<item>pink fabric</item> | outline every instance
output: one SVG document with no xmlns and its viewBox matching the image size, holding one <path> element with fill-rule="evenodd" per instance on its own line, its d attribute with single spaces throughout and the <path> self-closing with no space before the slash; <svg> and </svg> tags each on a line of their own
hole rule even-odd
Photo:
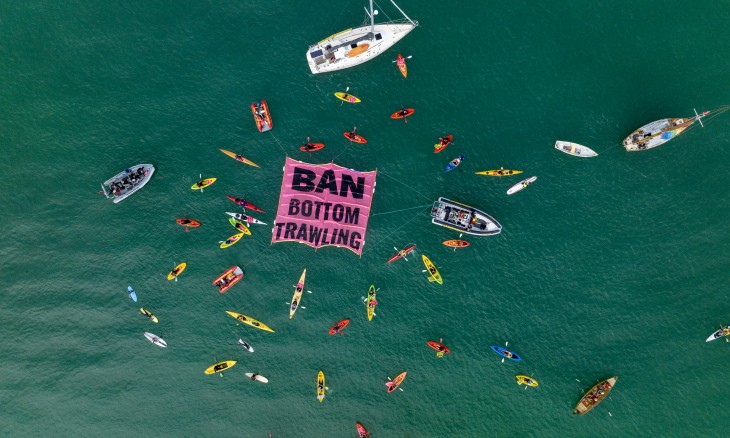
<svg viewBox="0 0 730 438">
<path fill-rule="evenodd" d="M 316 248 L 323 246 L 336 246 L 345 247 L 358 254 L 362 252 L 374 189 L 376 176 L 376 171 L 362 172 L 342 167 L 333 163 L 314 165 L 295 160 L 287 157 L 284 172 L 276 220 L 272 236 L 272 243 L 284 241 L 298 241 Z"/>
</svg>

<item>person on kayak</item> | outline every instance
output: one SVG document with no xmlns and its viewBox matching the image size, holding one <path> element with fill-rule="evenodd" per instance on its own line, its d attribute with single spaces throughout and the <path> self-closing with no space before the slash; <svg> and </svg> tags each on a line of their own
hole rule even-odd
<svg viewBox="0 0 730 438">
<path fill-rule="evenodd" d="M 430 273 L 433 275 L 437 274 L 436 273 L 436 268 L 432 266 L 431 266 L 428 268 Z"/>
<path fill-rule="evenodd" d="M 397 113 L 401 116 L 406 116 L 410 113 L 409 112 L 407 109 L 403 109 Z"/>
</svg>

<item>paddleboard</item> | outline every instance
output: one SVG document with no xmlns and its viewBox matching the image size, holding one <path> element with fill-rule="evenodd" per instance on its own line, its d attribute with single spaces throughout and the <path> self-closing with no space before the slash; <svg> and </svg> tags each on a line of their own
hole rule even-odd
<svg viewBox="0 0 730 438">
<path fill-rule="evenodd" d="M 464 154 L 463 154 L 450 161 L 446 166 L 444 172 L 448 172 L 452 170 L 460 165 L 464 158 Z"/>
<path fill-rule="evenodd" d="M 244 374 L 252 380 L 255 380 L 264 383 L 268 383 L 269 381 L 267 378 L 258 374 L 250 373 L 246 373 Z"/>
<path fill-rule="evenodd" d="M 446 354 L 450 353 L 450 349 L 442 343 L 430 340 L 428 342 L 427 340 L 427 345 L 431 348 L 437 351 L 437 352 Z"/>
<path fill-rule="evenodd" d="M 518 385 L 525 385 L 533 387 L 537 387 L 539 384 L 536 380 L 531 378 L 531 377 L 524 375 L 515 375 Z"/>
<path fill-rule="evenodd" d="M 400 374 L 392 381 L 386 382 L 387 392 L 390 393 L 396 390 L 401 384 L 405 378 L 407 374 L 408 373 L 404 371 L 404 372 Z"/>
<path fill-rule="evenodd" d="M 439 143 L 435 144 L 434 147 L 434 153 L 438 153 L 442 151 L 452 142 L 453 136 L 450 134 L 446 136 L 441 138 L 440 139 Z"/>
<path fill-rule="evenodd" d="M 441 276 L 438 270 L 428 257 L 422 254 L 422 259 L 425 266 L 429 274 L 428 278 L 429 282 L 436 282 L 442 285 L 443 281 Z"/>
<path fill-rule="evenodd" d="M 706 342 L 709 342 L 720 338 L 726 336 L 730 335 L 730 325 L 725 325 L 727 326 L 721 326 L 721 328 L 709 336 L 706 340 Z"/>
<path fill-rule="evenodd" d="M 369 433 L 361 423 L 357 422 L 356 424 L 356 428 L 359 435 L 359 438 L 370 438 L 370 437 Z"/>
<path fill-rule="evenodd" d="M 513 361 L 520 361 L 521 359 L 522 358 L 515 353 L 503 347 L 497 346 L 491 346 L 490 348 L 496 353 L 505 358 L 509 359 Z"/>
<path fill-rule="evenodd" d="M 257 212 L 264 213 L 265 213 L 263 210 L 248 201 L 244 198 L 239 198 L 228 195 L 226 195 L 226 198 L 230 200 L 245 209 L 249 209 Z"/>
<path fill-rule="evenodd" d="M 368 294 L 366 302 L 366 305 L 368 320 L 371 321 L 373 317 L 375 308 L 377 306 L 376 293 L 376 289 L 374 285 L 371 285 L 369 288 Z"/>
<path fill-rule="evenodd" d="M 193 228 L 198 227 L 202 224 L 196 220 L 187 218 L 178 218 L 177 220 L 176 218 L 176 223 L 182 226 L 189 227 Z"/>
<path fill-rule="evenodd" d="M 138 299 L 135 290 L 130 286 L 128 286 L 128 293 L 131 299 L 136 303 Z"/>
<path fill-rule="evenodd" d="M 516 175 L 524 172 L 520 170 L 510 170 L 501 168 L 497 170 L 489 170 L 474 172 L 479 175 L 490 176 L 494 176 L 499 177 Z"/>
<path fill-rule="evenodd" d="M 239 338 L 238 343 L 238 344 L 242 346 L 248 351 L 252 353 L 254 352 L 254 350 L 252 346 L 245 341 Z"/>
<path fill-rule="evenodd" d="M 350 323 L 350 319 L 346 318 L 338 322 L 334 325 L 333 325 L 329 331 L 330 336 L 331 335 L 339 333 Z"/>
<path fill-rule="evenodd" d="M 207 375 L 216 374 L 214 373 L 219 373 L 232 367 L 238 362 L 236 361 L 229 360 L 220 362 L 214 364 L 207 368 L 204 372 Z"/>
<path fill-rule="evenodd" d="M 255 224 L 266 225 L 266 223 L 254 218 L 251 216 L 240 213 L 226 212 L 226 214 L 227 214 L 235 219 L 237 219 L 251 224 Z"/>
<path fill-rule="evenodd" d="M 168 280 L 172 280 L 179 276 L 186 268 L 187 264 L 186 262 L 183 262 L 178 265 L 171 271 L 170 272 L 167 277 Z"/>
<path fill-rule="evenodd" d="M 160 347 L 167 347 L 167 344 L 165 340 L 161 338 L 154 334 L 145 331 L 144 335 L 147 339 L 155 345 L 156 345 Z"/>
<path fill-rule="evenodd" d="M 453 240 L 447 240 L 442 242 L 443 245 L 454 248 L 464 248 L 469 246 L 471 244 L 467 241 L 455 239 L 451 239 Z"/>
<path fill-rule="evenodd" d="M 511 195 L 523 190 L 526 188 L 538 178 L 536 176 L 532 176 L 532 177 L 525 179 L 514 185 L 509 189 L 507 191 L 507 195 Z"/>
<path fill-rule="evenodd" d="M 320 143 L 308 143 L 301 146 L 300 145 L 300 150 L 304 152 L 312 152 L 320 150 L 324 148 L 326 144 Z"/>
<path fill-rule="evenodd" d="M 317 383 L 317 399 L 321 402 L 323 402 L 325 395 L 326 388 L 325 383 L 325 377 L 323 371 L 320 370 L 318 374 Z"/>
<path fill-rule="evenodd" d="M 239 241 L 245 234 L 246 233 L 240 233 L 233 235 L 226 239 L 224 242 L 220 244 L 220 248 L 223 249 L 227 248 L 233 245 Z"/>
<path fill-rule="evenodd" d="M 142 306 L 140 309 L 140 313 L 148 317 L 154 323 L 158 323 L 158 318 L 150 312 L 144 308 Z"/>
<path fill-rule="evenodd" d="M 414 113 L 416 111 L 412 108 L 405 108 L 403 109 L 395 112 L 391 114 L 390 118 L 393 119 L 401 119 L 407 117 L 408 117 Z"/>
<path fill-rule="evenodd" d="M 396 64 L 399 70 L 405 79 L 406 77 L 407 79 L 407 67 L 405 58 L 403 58 L 401 54 L 398 54 L 396 62 Z"/>
<path fill-rule="evenodd" d="M 257 164 L 236 153 L 223 149 L 218 149 L 222 152 L 228 156 L 238 161 L 251 166 L 259 168 L 261 167 Z"/>
<path fill-rule="evenodd" d="M 192 185 L 191 188 L 193 190 L 198 190 L 209 187 L 211 185 L 216 182 L 217 178 L 206 178 L 208 179 L 203 179 Z"/>
<path fill-rule="evenodd" d="M 356 104 L 354 103 L 360 103 L 361 101 L 360 99 L 354 96 L 344 92 L 335 92 L 334 95 L 339 99 L 345 102 Z"/>
<path fill-rule="evenodd" d="M 388 264 L 393 262 L 408 255 L 410 252 L 416 248 L 416 244 L 411 244 L 407 246 L 404 249 L 400 250 L 389 259 L 386 263 Z"/>
<path fill-rule="evenodd" d="M 229 219 L 229 223 L 237 230 L 242 233 L 246 235 L 251 235 L 251 231 L 250 230 L 243 221 L 230 217 Z"/>
<path fill-rule="evenodd" d="M 301 298 L 305 283 L 306 273 L 306 267 L 302 273 L 298 282 L 295 288 L 294 294 L 291 301 L 289 319 L 292 319 L 294 315 L 300 304 Z"/>
<path fill-rule="evenodd" d="M 261 322 L 245 315 L 230 311 L 226 311 L 227 314 L 234 318 L 243 323 L 259 329 L 273 333 L 274 331 L 273 329 Z"/>
<path fill-rule="evenodd" d="M 356 143 L 363 144 L 367 143 L 367 140 L 363 137 L 353 132 L 344 132 L 344 136 L 349 140 Z"/>
</svg>

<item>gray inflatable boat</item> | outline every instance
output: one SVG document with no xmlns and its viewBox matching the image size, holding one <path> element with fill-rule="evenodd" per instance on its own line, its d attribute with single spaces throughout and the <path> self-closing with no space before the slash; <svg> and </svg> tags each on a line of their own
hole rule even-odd
<svg viewBox="0 0 730 438">
<path fill-rule="evenodd" d="M 154 166 L 150 164 L 139 164 L 126 169 L 103 183 L 102 186 L 105 196 L 112 199 L 114 203 L 120 202 L 128 197 L 143 187 L 150 179 L 155 170 Z"/>
</svg>

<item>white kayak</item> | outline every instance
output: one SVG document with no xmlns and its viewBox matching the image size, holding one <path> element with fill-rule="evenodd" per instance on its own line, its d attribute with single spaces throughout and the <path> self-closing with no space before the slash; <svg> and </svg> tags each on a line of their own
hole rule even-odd
<svg viewBox="0 0 730 438">
<path fill-rule="evenodd" d="M 730 325 L 724 325 L 726 326 L 721 326 L 721 328 L 720 329 L 716 331 L 706 339 L 706 343 L 720 338 L 726 336 L 730 335 Z"/>
<path fill-rule="evenodd" d="M 520 191 L 524 189 L 534 182 L 537 178 L 536 176 L 532 176 L 532 177 L 525 179 L 514 185 L 509 189 L 507 191 L 507 195 L 511 195 Z"/>
<path fill-rule="evenodd" d="M 167 347 L 167 344 L 165 340 L 161 338 L 154 334 L 145 331 L 144 335 L 149 341 L 156 345 L 160 347 Z"/>
<path fill-rule="evenodd" d="M 576 143 L 561 141 L 556 141 L 555 148 L 569 155 L 580 157 L 594 157 L 598 155 L 595 151 L 585 146 Z"/>
<path fill-rule="evenodd" d="M 226 214 L 227 214 L 235 219 L 237 219 L 248 223 L 265 225 L 267 224 L 263 222 L 248 215 L 240 213 L 226 212 Z"/>
<path fill-rule="evenodd" d="M 253 347 L 245 341 L 241 339 L 238 340 L 239 345 L 243 346 L 245 348 L 250 352 L 253 353 L 254 351 Z"/>
<path fill-rule="evenodd" d="M 255 380 L 264 383 L 268 383 L 269 381 L 267 378 L 262 376 L 258 374 L 250 373 L 246 373 L 244 374 L 252 380 Z"/>
</svg>

